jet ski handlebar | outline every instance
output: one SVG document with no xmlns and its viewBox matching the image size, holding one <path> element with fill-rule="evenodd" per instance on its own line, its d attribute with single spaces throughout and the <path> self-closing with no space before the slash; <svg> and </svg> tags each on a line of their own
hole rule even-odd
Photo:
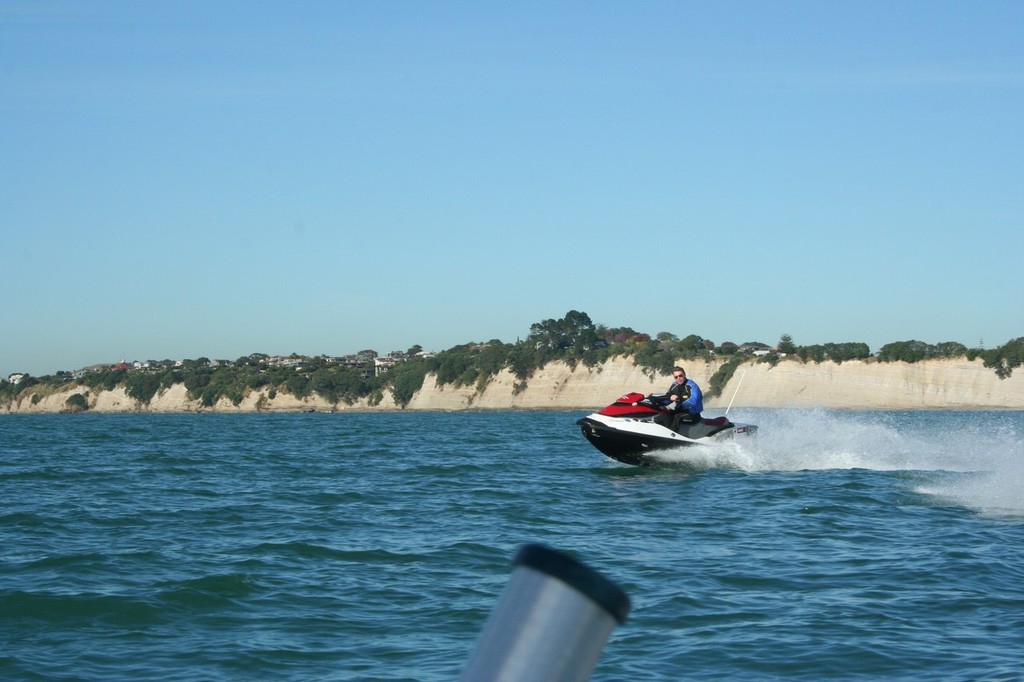
<svg viewBox="0 0 1024 682">
<path fill-rule="evenodd" d="M 651 393 L 637 403 L 639 404 L 657 407 L 661 407 L 664 402 L 669 398 L 670 393 L 663 393 L 659 394 Z"/>
</svg>

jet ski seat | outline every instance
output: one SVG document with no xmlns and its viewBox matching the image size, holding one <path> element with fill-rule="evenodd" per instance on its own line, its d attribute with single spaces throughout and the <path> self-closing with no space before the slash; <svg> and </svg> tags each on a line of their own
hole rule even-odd
<svg viewBox="0 0 1024 682">
<path fill-rule="evenodd" d="M 709 419 L 703 419 L 698 423 L 678 423 L 674 429 L 678 433 L 690 438 L 697 438 L 709 436 L 733 425 L 725 416 Z"/>
</svg>

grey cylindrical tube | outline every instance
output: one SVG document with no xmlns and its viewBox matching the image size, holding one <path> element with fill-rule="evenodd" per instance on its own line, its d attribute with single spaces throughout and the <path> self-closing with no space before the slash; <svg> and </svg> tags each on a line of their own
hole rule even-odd
<svg viewBox="0 0 1024 682">
<path fill-rule="evenodd" d="M 612 630 L 625 620 L 630 608 L 629 598 L 620 588 L 597 572 L 569 556 L 541 545 L 524 545 L 513 560 L 514 572 L 504 592 L 492 613 L 460 678 L 464 682 L 536 682 L 540 680 L 556 682 L 583 681 L 588 679 Z"/>
</svg>

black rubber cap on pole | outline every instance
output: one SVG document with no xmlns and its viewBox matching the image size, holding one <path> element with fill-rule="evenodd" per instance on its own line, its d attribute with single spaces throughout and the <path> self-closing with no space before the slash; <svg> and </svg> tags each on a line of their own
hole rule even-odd
<svg viewBox="0 0 1024 682">
<path fill-rule="evenodd" d="M 607 611 L 620 624 L 625 621 L 631 607 L 628 595 L 615 584 L 596 571 L 566 554 L 540 544 L 528 544 L 521 547 L 512 561 L 514 566 L 525 566 L 544 573 L 565 583 L 583 594 Z"/>
</svg>

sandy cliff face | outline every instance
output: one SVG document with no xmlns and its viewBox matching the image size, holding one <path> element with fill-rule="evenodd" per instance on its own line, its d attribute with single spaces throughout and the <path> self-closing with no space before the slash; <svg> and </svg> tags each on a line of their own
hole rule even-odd
<svg viewBox="0 0 1024 682">
<path fill-rule="evenodd" d="M 1007 380 L 1000 380 L 991 369 L 984 368 L 980 361 L 933 360 L 914 364 L 854 361 L 841 363 L 804 364 L 794 360 L 784 360 L 773 367 L 764 363 L 749 363 L 739 367 L 719 398 L 706 401 L 706 412 L 722 411 L 732 400 L 735 407 L 786 407 L 840 409 L 1024 409 L 1024 373 L 1018 371 Z M 607 404 L 630 390 L 645 393 L 664 391 L 672 380 L 667 376 L 651 376 L 627 358 L 615 358 L 596 368 L 553 363 L 535 373 L 523 391 L 515 392 L 516 377 L 503 370 L 479 395 L 474 387 L 438 386 L 430 375 L 408 406 L 407 410 L 522 409 L 590 410 Z M 389 411 L 399 409 L 388 393 L 380 404 L 333 405 L 319 398 L 299 399 L 278 390 L 272 399 L 266 391 L 255 391 L 236 406 L 226 399 L 209 408 L 189 399 L 185 387 L 179 384 L 157 395 L 148 405 L 140 405 L 120 388 L 93 394 L 82 386 L 47 395 L 28 396 L 8 404 L 0 404 L 0 413 L 53 413 L 66 411 L 66 400 L 75 393 L 86 394 L 92 412 L 220 412 Z M 700 362 L 683 363 L 690 377 L 706 390 L 719 364 Z"/>
<path fill-rule="evenodd" d="M 788 407 L 846 409 L 1024 409 L 1024 374 L 1018 373 L 1003 381 L 979 361 L 939 360 L 912 364 L 902 363 L 855 362 L 810 364 L 784 360 L 773 367 L 765 363 L 751 363 L 740 366 L 720 397 L 706 401 L 706 411 L 724 410 L 732 400 L 735 407 Z M 413 409 L 542 409 L 589 409 L 602 406 L 630 390 L 645 393 L 665 391 L 672 380 L 667 376 L 650 377 L 629 359 L 617 358 L 597 368 L 571 367 L 559 362 L 549 365 L 529 379 L 527 390 L 513 395 L 514 377 L 503 371 L 479 397 L 472 388 L 437 387 L 430 378 L 408 408 Z M 683 363 L 688 375 L 706 390 L 719 363 Z"/>
<path fill-rule="evenodd" d="M 795 361 L 781 362 L 773 368 L 765 364 L 747 365 L 737 371 L 733 381 L 723 394 L 728 398 L 741 376 L 743 380 L 735 404 L 762 407 L 807 407 L 883 409 L 1024 409 L 1024 374 L 1017 372 L 1007 380 L 1001 380 L 980 361 L 954 360 L 937 360 L 912 364 L 853 361 L 841 363 L 803 364 Z"/>
<path fill-rule="evenodd" d="M 671 382 L 671 378 L 659 377 L 652 380 L 629 359 L 616 358 L 596 368 L 589 369 L 582 365 L 572 368 L 561 362 L 552 363 L 539 370 L 529 379 L 525 390 L 515 394 L 516 377 L 506 370 L 494 377 L 483 393 L 478 395 L 474 386 L 457 389 L 450 386 L 438 387 L 432 376 L 427 378 L 422 389 L 409 405 L 409 409 L 562 409 L 589 408 L 609 403 L 623 393 L 634 390 L 647 393 L 664 391 Z M 693 378 L 705 385 L 710 375 L 702 377 L 695 366 L 687 370 L 694 374 Z"/>
</svg>

